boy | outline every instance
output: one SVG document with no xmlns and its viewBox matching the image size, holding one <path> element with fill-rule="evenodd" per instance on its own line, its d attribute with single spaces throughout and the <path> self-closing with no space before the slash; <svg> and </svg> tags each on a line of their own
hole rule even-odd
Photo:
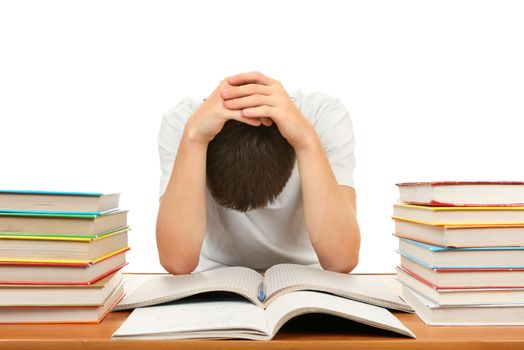
<svg viewBox="0 0 524 350">
<path fill-rule="evenodd" d="M 356 215 L 356 197 L 352 178 L 354 165 L 354 141 L 351 120 L 343 105 L 337 100 L 321 94 L 296 94 L 291 98 L 279 82 L 256 71 L 226 78 L 202 104 L 186 98 L 173 110 L 164 116 L 158 140 L 162 171 L 160 206 L 157 221 L 157 243 L 160 261 L 163 267 L 172 274 L 186 274 L 196 270 L 201 271 L 225 265 L 238 265 L 264 270 L 275 264 L 286 262 L 320 266 L 327 270 L 349 273 L 357 264 L 360 244 L 360 235 Z"/>
</svg>

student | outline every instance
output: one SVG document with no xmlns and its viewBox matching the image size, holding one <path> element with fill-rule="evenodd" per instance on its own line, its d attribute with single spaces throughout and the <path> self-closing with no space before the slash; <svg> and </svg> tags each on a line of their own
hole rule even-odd
<svg viewBox="0 0 524 350">
<path fill-rule="evenodd" d="M 244 266 L 263 271 L 275 264 L 288 262 L 309 265 L 318 265 L 327 270 L 348 273 L 358 264 L 360 236 L 356 215 L 356 197 L 353 180 L 354 158 L 354 140 L 351 120 L 348 113 L 340 101 L 319 93 L 306 94 L 298 91 L 290 97 L 281 83 L 258 72 L 249 72 L 226 78 L 207 99 L 199 102 L 186 98 L 164 116 L 158 138 L 162 172 L 161 185 L 161 198 L 157 221 L 156 234 L 160 263 L 171 274 L 183 274 L 210 269 L 226 265 Z"/>
</svg>

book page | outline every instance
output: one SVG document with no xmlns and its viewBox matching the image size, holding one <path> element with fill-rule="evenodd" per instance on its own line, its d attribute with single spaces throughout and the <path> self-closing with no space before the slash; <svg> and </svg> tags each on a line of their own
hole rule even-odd
<svg viewBox="0 0 524 350">
<path fill-rule="evenodd" d="M 307 291 L 300 291 L 286 294 L 275 300 L 266 310 L 268 327 L 272 338 L 284 324 L 292 318 L 301 315 L 311 313 L 322 313 L 337 316 L 379 328 L 395 332 L 415 338 L 415 335 L 406 327 L 390 312 L 384 308 L 323 293 L 319 293 Z"/>
<path fill-rule="evenodd" d="M 319 268 L 292 264 L 282 264 L 274 266 L 266 271 L 265 278 L 267 299 L 266 297 L 266 305 L 272 303 L 275 299 L 284 294 L 292 291 L 303 290 L 312 290 L 321 291 L 383 307 L 405 311 L 412 311 L 411 307 L 402 301 L 399 296 L 393 293 L 374 276 L 370 275 L 355 275 L 326 271 Z"/>
<path fill-rule="evenodd" d="M 156 338 L 180 339 L 185 338 L 228 338 L 235 337 L 244 338 L 243 333 L 248 339 L 251 335 L 261 337 L 267 336 L 267 324 L 264 310 L 247 301 L 238 299 L 222 301 L 209 299 L 210 300 L 187 301 L 183 300 L 164 305 L 135 309 L 127 319 L 113 335 L 113 337 Z"/>
<path fill-rule="evenodd" d="M 227 267 L 203 272 L 177 276 L 169 275 L 154 276 L 145 281 L 143 285 L 127 296 L 115 308 L 115 310 L 121 310 L 154 305 L 179 299 L 201 293 L 215 291 L 224 291 L 236 293 L 248 299 L 252 302 L 258 305 L 262 305 L 257 298 L 258 285 L 262 282 L 263 278 L 258 272 L 247 268 L 237 267 Z"/>
<path fill-rule="evenodd" d="M 312 278 L 312 273 L 307 271 L 304 266 L 292 264 L 278 264 L 280 265 L 275 265 L 268 269 L 264 275 L 267 292 L 266 293 L 268 299 L 275 295 L 278 291 L 291 286 L 313 286 L 318 283 Z"/>
</svg>

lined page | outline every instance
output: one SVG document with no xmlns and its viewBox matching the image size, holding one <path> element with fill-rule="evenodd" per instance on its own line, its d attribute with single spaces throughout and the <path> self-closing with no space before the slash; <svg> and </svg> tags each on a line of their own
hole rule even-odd
<svg viewBox="0 0 524 350">
<path fill-rule="evenodd" d="M 292 291 L 303 290 L 313 290 L 326 292 L 375 305 L 403 311 L 412 311 L 411 307 L 404 303 L 400 297 L 392 292 L 378 280 L 375 276 L 355 275 L 326 271 L 319 268 L 292 264 L 279 264 L 267 270 L 265 276 L 267 295 L 266 306 L 281 295 Z"/>
<path fill-rule="evenodd" d="M 152 277 L 116 306 L 114 310 L 121 310 L 154 305 L 179 299 L 199 293 L 215 291 L 224 291 L 236 293 L 245 297 L 257 305 L 261 305 L 257 298 L 258 287 L 263 278 L 258 272 L 247 268 L 239 267 L 227 267 L 203 272 L 177 276 L 169 275 L 156 276 Z"/>
<path fill-rule="evenodd" d="M 265 272 L 265 280 L 268 299 L 280 290 L 292 286 L 313 286 L 319 283 L 320 281 L 314 279 L 314 274 L 305 269 L 304 266 L 292 264 L 280 264 L 272 267 Z"/>
<path fill-rule="evenodd" d="M 171 304 L 135 309 L 118 330 L 114 333 L 113 337 L 153 338 L 157 337 L 174 339 L 181 338 L 230 338 L 233 334 L 240 338 L 242 333 L 263 335 L 267 334 L 267 324 L 264 310 L 247 301 L 237 300 L 233 301 L 209 301 L 191 302 L 179 301 Z"/>
</svg>

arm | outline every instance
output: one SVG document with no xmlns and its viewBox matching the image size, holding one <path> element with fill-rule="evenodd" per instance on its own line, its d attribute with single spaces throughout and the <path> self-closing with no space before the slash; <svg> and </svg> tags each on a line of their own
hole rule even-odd
<svg viewBox="0 0 524 350">
<path fill-rule="evenodd" d="M 207 145 L 222 128 L 225 122 L 230 119 L 235 119 L 253 125 L 260 125 L 262 121 L 257 118 L 248 119 L 242 116 L 240 111 L 230 111 L 223 107 L 223 101 L 219 93 L 221 89 L 229 84 L 222 82 L 209 98 L 203 103 L 201 107 L 190 116 L 186 123 L 168 185 L 161 200 L 157 219 L 156 234 L 158 252 L 161 264 L 167 271 L 173 274 L 184 274 L 192 272 L 198 265 L 200 253 L 204 238 L 206 226 L 206 204 L 205 199 L 206 177 L 206 161 Z"/>
<path fill-rule="evenodd" d="M 195 269 L 198 264 L 201 247 L 203 242 L 206 224 L 205 183 L 205 163 L 207 146 L 194 140 L 189 136 L 190 132 L 186 128 L 182 137 L 171 176 L 166 190 L 161 200 L 157 220 L 156 234 L 158 251 L 161 264 L 171 274 L 182 274 L 189 273 Z"/>
<path fill-rule="evenodd" d="M 338 184 L 329 164 L 327 157 L 313 126 L 294 105 L 280 83 L 259 73 L 255 72 L 242 74 L 229 79 L 229 83 L 233 86 L 223 90 L 222 94 L 227 108 L 241 110 L 244 116 L 256 118 L 271 118 L 277 125 L 281 133 L 295 149 L 300 173 L 306 224 L 311 242 L 324 269 L 342 272 L 349 272 L 357 265 L 360 245 L 360 234 L 355 211 L 355 193 L 352 188 Z"/>
<path fill-rule="evenodd" d="M 303 136 L 310 139 L 307 145 L 297 150 L 297 158 L 301 181 L 306 224 L 312 243 L 323 269 L 347 273 L 354 269 L 358 263 L 360 243 L 360 233 L 356 215 L 356 198 L 354 189 L 347 186 L 339 185 L 332 171 L 325 153 L 316 134 L 313 129 L 309 136 Z"/>
</svg>

